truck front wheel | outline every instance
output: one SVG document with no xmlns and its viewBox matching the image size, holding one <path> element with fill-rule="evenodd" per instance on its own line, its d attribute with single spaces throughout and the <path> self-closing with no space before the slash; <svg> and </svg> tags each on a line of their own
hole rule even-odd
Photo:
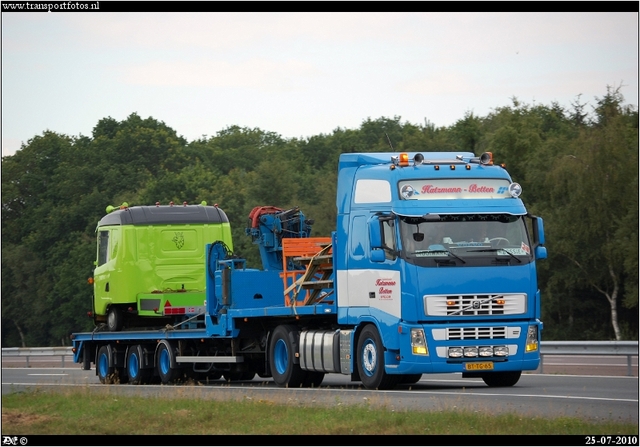
<svg viewBox="0 0 640 447">
<path fill-rule="evenodd" d="M 486 373 L 482 375 L 483 381 L 490 387 L 507 387 L 515 385 L 519 380 L 521 376 L 521 371 L 508 371 L 506 372 L 498 372 Z"/>
<path fill-rule="evenodd" d="M 107 326 L 109 331 L 114 332 L 121 330 L 123 326 L 123 322 L 124 318 L 121 310 L 117 307 L 112 305 L 107 312 Z"/>
<path fill-rule="evenodd" d="M 269 346 L 269 362 L 272 376 L 276 384 L 282 387 L 297 388 L 301 386 L 305 377 L 305 372 L 301 369 L 299 364 L 294 363 L 295 349 L 295 343 L 298 336 L 298 331 L 295 326 L 287 325 L 280 325 L 274 331 Z"/>
<path fill-rule="evenodd" d="M 367 389 L 392 389 L 397 383 L 398 377 L 386 373 L 384 361 L 384 348 L 382 344 L 381 338 L 375 326 L 369 324 L 363 329 L 358 339 L 357 348 L 357 366 L 361 381 Z"/>
</svg>

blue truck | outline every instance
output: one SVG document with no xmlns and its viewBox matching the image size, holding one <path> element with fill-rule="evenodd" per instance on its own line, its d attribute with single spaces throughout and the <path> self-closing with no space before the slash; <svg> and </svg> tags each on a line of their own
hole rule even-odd
<svg viewBox="0 0 640 447">
<path fill-rule="evenodd" d="M 147 319 L 141 325 L 114 329 L 97 323 L 94 331 L 72 334 L 74 361 L 89 369 L 93 363 L 101 383 L 179 383 L 185 380 L 251 380 L 257 375 L 271 379 L 280 387 L 319 387 L 327 373 L 345 374 L 368 389 L 393 389 L 396 385 L 415 383 L 426 373 L 460 373 L 465 377 L 480 377 L 489 387 L 515 386 L 524 371 L 537 369 L 540 362 L 541 296 L 537 281 L 536 262 L 547 257 L 542 218 L 529 214 L 520 196 L 523 188 L 512 180 L 504 165 L 494 164 L 492 153 L 449 152 L 389 153 L 346 153 L 339 156 L 336 229 L 327 237 L 312 236 L 313 223 L 299 208 L 283 209 L 273 206 L 256 206 L 251 212 L 245 233 L 260 250 L 262 269 L 248 268 L 246 260 L 234 254 L 223 240 L 206 241 L 203 268 L 206 278 L 202 304 L 189 309 L 154 309 L 162 319 Z"/>
</svg>

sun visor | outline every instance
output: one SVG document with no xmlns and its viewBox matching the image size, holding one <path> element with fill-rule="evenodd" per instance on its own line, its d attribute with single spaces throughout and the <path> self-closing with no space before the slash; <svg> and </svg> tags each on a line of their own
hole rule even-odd
<svg viewBox="0 0 640 447">
<path fill-rule="evenodd" d="M 391 210 L 398 215 L 416 217 L 422 216 L 428 213 L 433 214 L 500 214 L 525 215 L 527 212 L 521 199 L 512 198 L 510 199 L 468 199 L 446 200 L 431 200 L 427 201 L 407 200 L 394 204 Z"/>
</svg>

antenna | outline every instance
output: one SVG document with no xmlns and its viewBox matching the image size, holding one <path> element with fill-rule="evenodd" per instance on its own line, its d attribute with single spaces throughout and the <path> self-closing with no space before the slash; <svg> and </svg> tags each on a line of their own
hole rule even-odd
<svg viewBox="0 0 640 447">
<path fill-rule="evenodd" d="M 392 145 L 391 141 L 387 133 L 385 131 L 385 134 L 389 143 L 390 147 L 391 147 L 392 151 L 396 151 L 395 150 Z"/>
</svg>

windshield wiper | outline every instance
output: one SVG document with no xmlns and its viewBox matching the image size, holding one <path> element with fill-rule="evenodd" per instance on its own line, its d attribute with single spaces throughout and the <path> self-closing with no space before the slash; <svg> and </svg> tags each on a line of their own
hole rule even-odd
<svg viewBox="0 0 640 447">
<path fill-rule="evenodd" d="M 463 263 L 467 262 L 462 258 L 448 249 L 443 247 L 442 249 L 430 250 L 420 250 L 416 251 L 413 253 L 414 255 L 420 253 L 448 253 L 459 260 Z"/>
<path fill-rule="evenodd" d="M 522 260 L 520 259 L 512 253 L 502 248 L 487 248 L 487 249 L 467 250 L 467 252 L 501 252 L 499 251 L 506 253 L 516 260 L 520 263 L 522 263 Z"/>
</svg>

